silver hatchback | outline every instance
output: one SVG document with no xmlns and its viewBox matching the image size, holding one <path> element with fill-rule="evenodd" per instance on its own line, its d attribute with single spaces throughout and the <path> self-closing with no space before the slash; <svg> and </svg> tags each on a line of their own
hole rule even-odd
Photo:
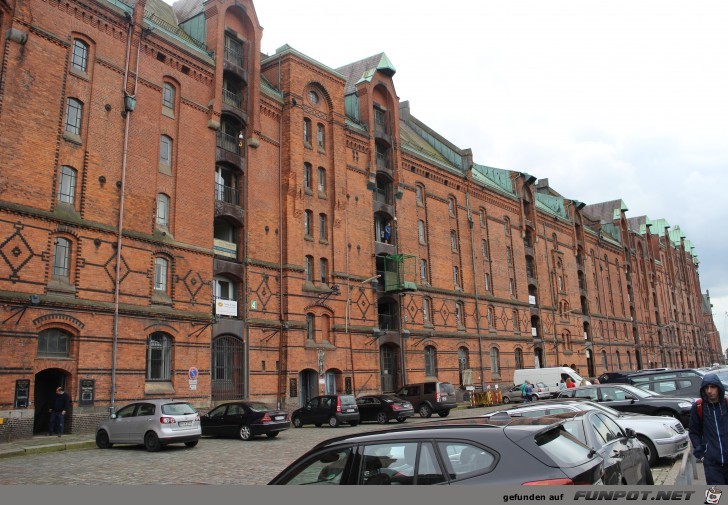
<svg viewBox="0 0 728 505">
<path fill-rule="evenodd" d="M 96 443 L 98 447 L 103 449 L 110 448 L 114 444 L 143 444 L 148 451 L 155 452 L 160 450 L 162 446 L 175 443 L 183 443 L 188 447 L 196 447 L 201 436 L 200 416 L 189 403 L 167 399 L 168 400 L 146 400 L 125 406 L 99 425 L 96 432 Z"/>
</svg>

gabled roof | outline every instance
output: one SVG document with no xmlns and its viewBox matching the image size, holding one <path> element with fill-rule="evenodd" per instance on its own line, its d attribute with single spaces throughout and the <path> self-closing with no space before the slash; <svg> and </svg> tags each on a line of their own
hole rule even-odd
<svg viewBox="0 0 728 505">
<path fill-rule="evenodd" d="M 536 202 L 536 208 L 555 216 L 559 217 L 565 220 L 569 220 L 569 217 L 566 211 L 565 202 L 564 198 L 559 196 L 553 196 L 545 193 L 535 192 Z"/>
<path fill-rule="evenodd" d="M 203 0 L 178 0 L 172 4 L 172 9 L 179 23 L 181 23 L 203 12 Z"/>
<path fill-rule="evenodd" d="M 583 212 L 593 219 L 603 222 L 612 222 L 615 220 L 620 218 L 621 212 L 629 210 L 626 205 L 621 199 L 584 206 Z"/>
<path fill-rule="evenodd" d="M 344 93 L 345 95 L 355 93 L 357 84 L 361 82 L 370 82 L 377 71 L 381 72 L 391 77 L 396 73 L 396 70 L 384 52 L 377 54 L 349 64 L 341 67 L 335 70 L 346 77 L 346 83 Z"/>
<path fill-rule="evenodd" d="M 176 27 L 179 25 L 178 21 L 172 6 L 161 0 L 147 0 L 145 7 L 145 18 L 149 12 L 153 14 L 165 22 Z"/>
</svg>

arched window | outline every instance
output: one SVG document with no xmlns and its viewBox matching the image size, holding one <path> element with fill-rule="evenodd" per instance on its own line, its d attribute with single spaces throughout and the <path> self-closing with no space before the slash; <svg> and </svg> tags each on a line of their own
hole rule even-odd
<svg viewBox="0 0 728 505">
<path fill-rule="evenodd" d="M 323 150 L 325 147 L 325 129 L 323 124 L 319 123 L 317 125 L 317 144 L 318 148 Z"/>
<path fill-rule="evenodd" d="M 470 369 L 469 356 L 469 350 L 465 347 L 458 347 L 458 358 L 459 372 L 460 384 L 463 384 L 463 371 Z"/>
<path fill-rule="evenodd" d="M 67 166 L 62 166 L 60 170 L 59 177 L 58 193 L 57 196 L 59 202 L 65 203 L 73 205 L 75 201 L 75 195 L 77 171 L 71 167 Z"/>
<path fill-rule="evenodd" d="M 482 239 L 481 242 L 481 250 L 483 259 L 485 260 L 489 257 L 488 250 L 488 244 L 486 239 Z"/>
<path fill-rule="evenodd" d="M 499 350 L 495 347 L 491 347 L 490 351 L 491 365 L 491 370 L 493 375 L 500 375 L 500 365 Z"/>
<path fill-rule="evenodd" d="M 457 234 L 455 230 L 451 230 L 450 234 L 451 242 L 451 248 L 453 252 L 457 251 L 458 250 L 457 245 Z"/>
<path fill-rule="evenodd" d="M 522 349 L 518 348 L 516 348 L 514 353 L 515 363 L 515 368 L 518 369 L 522 369 L 523 367 L 523 354 Z"/>
<path fill-rule="evenodd" d="M 485 273 L 484 276 L 485 290 L 489 292 L 491 291 L 490 273 Z"/>
<path fill-rule="evenodd" d="M 621 365 L 621 359 L 619 351 L 615 351 L 615 359 L 616 369 L 619 370 L 622 368 Z"/>
<path fill-rule="evenodd" d="M 327 230 L 327 215 L 322 212 L 319 216 L 319 241 L 326 241 L 328 237 Z"/>
<path fill-rule="evenodd" d="M 305 189 L 312 190 L 312 165 L 309 163 L 304 163 L 303 184 Z"/>
<path fill-rule="evenodd" d="M 487 214 L 485 209 L 484 208 L 480 208 L 480 214 L 479 219 L 481 227 L 486 227 L 487 221 Z"/>
<path fill-rule="evenodd" d="M 506 236 L 510 236 L 511 232 L 510 219 L 507 217 L 505 217 L 504 220 L 504 232 Z"/>
<path fill-rule="evenodd" d="M 423 299 L 423 320 L 425 325 L 432 325 L 431 314 L 432 314 L 431 309 L 431 300 L 425 296 Z"/>
<path fill-rule="evenodd" d="M 487 319 L 489 328 L 494 329 L 495 329 L 495 317 L 494 308 L 490 305 L 487 310 Z"/>
<path fill-rule="evenodd" d="M 455 215 L 455 210 L 456 206 L 454 198 L 450 197 L 449 199 L 448 197 L 448 211 L 451 217 Z"/>
<path fill-rule="evenodd" d="M 570 332 L 568 330 L 564 330 L 562 334 L 562 336 L 564 343 L 564 348 L 568 350 L 572 350 L 572 341 Z"/>
<path fill-rule="evenodd" d="M 167 259 L 159 257 L 155 257 L 155 264 L 154 287 L 156 292 L 167 294 L 168 278 L 168 273 L 169 263 Z"/>
<path fill-rule="evenodd" d="M 328 260 L 325 258 L 320 258 L 320 280 L 322 284 L 326 285 L 328 282 Z"/>
<path fill-rule="evenodd" d="M 88 65 L 89 47 L 85 42 L 79 39 L 73 39 L 73 46 L 71 64 L 72 68 L 74 68 L 83 72 L 87 72 Z"/>
<path fill-rule="evenodd" d="M 322 167 L 318 167 L 318 192 L 321 194 L 325 194 L 326 190 L 326 172 L 324 168 Z"/>
<path fill-rule="evenodd" d="M 426 346 L 424 350 L 425 368 L 425 375 L 429 377 L 437 377 L 437 352 L 435 346 Z"/>
<path fill-rule="evenodd" d="M 428 277 L 427 260 L 425 259 L 420 259 L 420 278 L 421 282 L 425 283 L 428 281 Z"/>
<path fill-rule="evenodd" d="M 425 244 L 426 242 L 425 229 L 425 225 L 423 220 L 418 220 L 418 235 L 419 243 L 421 244 Z"/>
<path fill-rule="evenodd" d="M 217 299 L 227 300 L 229 301 L 237 299 L 236 292 L 237 291 L 235 282 L 228 278 L 223 276 L 215 276 L 213 279 L 213 296 Z"/>
<path fill-rule="evenodd" d="M 161 332 L 155 332 L 148 336 L 146 351 L 146 379 L 152 381 L 162 380 L 167 381 L 171 379 L 171 365 L 172 341 L 170 336 Z"/>
<path fill-rule="evenodd" d="M 461 286 L 460 281 L 459 269 L 457 266 L 453 266 L 453 277 L 454 285 L 456 288 Z"/>
<path fill-rule="evenodd" d="M 312 127 L 311 120 L 308 118 L 304 118 L 303 129 L 303 139 L 305 143 L 310 145 L 311 143 L 311 139 L 312 133 L 311 129 Z"/>
<path fill-rule="evenodd" d="M 71 244 L 70 240 L 62 237 L 57 237 L 54 242 L 53 267 L 53 277 L 67 281 L 69 280 L 70 276 Z"/>
<path fill-rule="evenodd" d="M 169 136 L 165 135 L 161 135 L 160 140 L 160 150 L 159 161 L 160 165 L 169 170 L 172 164 L 172 149 L 173 141 Z"/>
<path fill-rule="evenodd" d="M 520 326 L 518 312 L 517 310 L 513 310 L 512 313 L 512 320 L 513 328 L 516 333 L 520 331 Z"/>
<path fill-rule="evenodd" d="M 608 370 L 609 369 L 607 359 L 607 355 L 606 351 L 602 351 L 601 354 L 602 362 L 602 366 L 604 370 Z"/>
<path fill-rule="evenodd" d="M 65 131 L 74 135 L 80 135 L 81 133 L 83 109 L 83 103 L 75 98 L 67 98 L 66 112 Z"/>
<path fill-rule="evenodd" d="M 306 313 L 306 336 L 307 340 L 311 341 L 315 341 L 315 316 L 311 313 Z"/>
<path fill-rule="evenodd" d="M 464 306 L 463 302 L 457 302 L 456 305 L 456 309 L 455 313 L 456 321 L 458 327 L 464 327 L 465 325 L 465 317 Z"/>
<path fill-rule="evenodd" d="M 160 193 L 157 200 L 157 225 L 164 227 L 169 227 L 169 216 L 170 198 L 166 194 Z"/>
<path fill-rule="evenodd" d="M 313 256 L 307 255 L 305 258 L 305 280 L 308 282 L 313 282 L 314 274 Z"/>
<path fill-rule="evenodd" d="M 175 99 L 175 87 L 171 83 L 165 82 L 163 88 L 162 101 L 162 105 L 170 109 L 174 109 Z"/>
<path fill-rule="evenodd" d="M 71 335 L 60 329 L 52 328 L 41 331 L 38 335 L 38 342 L 37 353 L 38 357 L 68 357 L 70 350 L 70 343 Z"/>
<path fill-rule="evenodd" d="M 305 210 L 304 215 L 304 235 L 309 238 L 313 237 L 312 232 L 313 234 L 313 212 L 310 210 Z"/>
<path fill-rule="evenodd" d="M 416 185 L 415 188 L 416 203 L 419 204 L 423 204 L 424 202 L 424 189 L 421 185 Z"/>
</svg>

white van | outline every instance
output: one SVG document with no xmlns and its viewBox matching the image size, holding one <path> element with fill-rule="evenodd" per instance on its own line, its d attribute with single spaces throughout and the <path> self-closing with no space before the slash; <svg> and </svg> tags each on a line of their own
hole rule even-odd
<svg viewBox="0 0 728 505">
<path fill-rule="evenodd" d="M 548 388 L 549 392 L 553 397 L 559 394 L 559 382 L 569 377 L 575 382 L 576 386 L 580 386 L 583 379 L 576 371 L 569 367 L 544 367 L 546 368 L 522 369 L 517 369 L 514 373 L 514 384 L 519 385 L 527 380 L 532 384 L 539 382 L 544 383 Z M 585 384 L 591 384 L 587 380 Z"/>
</svg>

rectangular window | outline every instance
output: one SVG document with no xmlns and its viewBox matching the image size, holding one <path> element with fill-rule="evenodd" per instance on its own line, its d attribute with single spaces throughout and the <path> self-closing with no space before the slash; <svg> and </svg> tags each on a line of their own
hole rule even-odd
<svg viewBox="0 0 728 505">
<path fill-rule="evenodd" d="M 421 244 L 425 244 L 425 228 L 424 221 L 420 220 L 418 222 L 418 235 L 419 243 Z"/>
<path fill-rule="evenodd" d="M 303 132 L 304 142 L 308 144 L 311 144 L 311 120 L 305 117 L 304 122 L 304 128 Z"/>
<path fill-rule="evenodd" d="M 84 72 L 88 71 L 87 70 L 88 54 L 88 45 L 82 41 L 78 39 L 74 39 L 73 46 L 72 59 L 71 63 L 73 67 Z"/>
<path fill-rule="evenodd" d="M 64 238 L 57 238 L 55 241 L 53 263 L 53 276 L 68 279 L 70 274 L 70 266 L 71 244 L 69 240 Z"/>
<path fill-rule="evenodd" d="M 74 204 L 75 198 L 76 176 L 76 172 L 73 168 L 66 166 L 62 166 L 60 172 L 60 177 L 58 189 L 58 201 L 70 204 Z"/>
<path fill-rule="evenodd" d="M 453 275 L 454 285 L 457 287 L 461 286 L 460 285 L 459 274 L 459 270 L 457 266 L 454 266 L 453 269 Z"/>
<path fill-rule="evenodd" d="M 163 194 L 158 194 L 157 211 L 157 225 L 164 227 L 169 227 L 169 207 L 170 201 L 168 196 Z"/>
<path fill-rule="evenodd" d="M 160 258 L 155 258 L 155 271 L 154 290 L 166 293 L 167 289 L 167 279 L 168 263 L 166 259 Z"/>
<path fill-rule="evenodd" d="M 319 166 L 318 171 L 318 189 L 319 193 L 325 193 L 326 187 L 326 173 L 324 168 Z"/>
<path fill-rule="evenodd" d="M 424 259 L 420 259 L 420 276 L 421 280 L 426 282 L 428 277 L 427 276 L 427 261 Z"/>
<path fill-rule="evenodd" d="M 326 259 L 322 258 L 320 260 L 320 279 L 322 284 L 327 284 L 328 282 L 328 263 Z"/>
<path fill-rule="evenodd" d="M 83 106 L 81 102 L 73 98 L 67 98 L 66 116 L 65 131 L 77 135 L 81 135 L 81 126 Z"/>
<path fill-rule="evenodd" d="M 304 175 L 303 173 L 304 181 L 304 188 L 311 190 L 312 188 L 312 166 L 308 163 L 304 163 Z"/>
<path fill-rule="evenodd" d="M 172 147 L 172 139 L 165 135 L 160 136 L 160 164 L 171 165 Z"/>
<path fill-rule="evenodd" d="M 313 258 L 310 256 L 306 256 L 305 271 L 306 281 L 309 282 L 313 282 Z"/>
<path fill-rule="evenodd" d="M 312 213 L 310 210 L 306 210 L 304 216 L 304 232 L 305 236 L 312 238 Z"/>
<path fill-rule="evenodd" d="M 323 241 L 327 240 L 327 216 L 324 214 L 320 214 L 319 217 L 319 238 L 322 242 Z"/>
<path fill-rule="evenodd" d="M 324 125 L 319 123 L 318 125 L 317 123 L 317 142 L 318 148 L 323 149 L 325 148 L 325 130 Z"/>
<path fill-rule="evenodd" d="M 175 91 L 174 86 L 169 83 L 165 83 L 163 89 L 163 106 L 174 109 Z"/>
</svg>

